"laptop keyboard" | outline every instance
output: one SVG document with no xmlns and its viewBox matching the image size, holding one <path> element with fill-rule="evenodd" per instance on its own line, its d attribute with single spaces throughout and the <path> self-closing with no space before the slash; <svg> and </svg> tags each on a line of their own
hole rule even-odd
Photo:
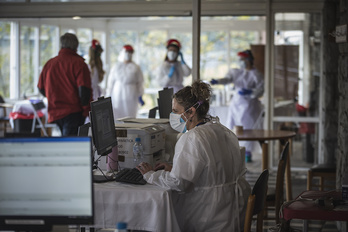
<svg viewBox="0 0 348 232">
<path fill-rule="evenodd" d="M 147 183 L 146 180 L 143 179 L 143 176 L 139 170 L 135 168 L 124 168 L 116 174 L 115 178 L 116 182 L 121 182 L 135 184 L 143 185 Z"/>
</svg>

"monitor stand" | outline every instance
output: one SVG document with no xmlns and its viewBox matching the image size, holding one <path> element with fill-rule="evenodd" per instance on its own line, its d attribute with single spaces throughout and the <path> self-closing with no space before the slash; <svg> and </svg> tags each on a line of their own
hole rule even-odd
<svg viewBox="0 0 348 232">
<path fill-rule="evenodd" d="M 105 176 L 101 173 L 98 173 L 98 175 L 94 173 L 93 174 L 93 182 L 96 183 L 102 183 L 111 181 L 115 181 L 115 177 L 114 176 L 110 176 L 106 175 Z M 94 159 L 94 155 L 96 151 L 96 149 L 94 145 L 93 146 L 93 151 L 92 149 L 93 155 L 92 159 L 94 160 L 93 165 L 93 170 L 98 169 L 101 171 L 99 172 L 103 172 L 98 166 L 98 159 Z"/>
</svg>

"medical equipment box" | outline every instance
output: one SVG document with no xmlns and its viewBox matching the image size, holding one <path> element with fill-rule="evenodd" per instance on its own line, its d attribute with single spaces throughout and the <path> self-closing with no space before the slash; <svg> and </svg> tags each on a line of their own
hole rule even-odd
<svg viewBox="0 0 348 232">
<path fill-rule="evenodd" d="M 163 161 L 164 152 L 165 146 L 165 130 L 161 126 L 152 124 L 123 123 L 116 123 L 115 126 L 117 135 L 119 164 L 121 168 L 134 168 L 133 151 L 133 146 L 137 137 L 139 137 L 143 146 L 144 152 L 144 162 L 148 162 L 153 166 L 158 163 Z M 121 160 L 125 160 L 122 163 Z"/>
</svg>

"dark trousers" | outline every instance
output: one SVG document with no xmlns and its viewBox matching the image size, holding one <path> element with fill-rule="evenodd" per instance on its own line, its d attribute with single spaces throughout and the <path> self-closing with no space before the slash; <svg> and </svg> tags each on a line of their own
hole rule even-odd
<svg viewBox="0 0 348 232">
<path fill-rule="evenodd" d="M 54 123 L 56 123 L 60 129 L 62 136 L 77 136 L 79 126 L 83 125 L 85 121 L 85 117 L 82 114 L 82 112 L 76 112 L 78 113 L 73 113 L 61 119 L 55 121 Z"/>
</svg>

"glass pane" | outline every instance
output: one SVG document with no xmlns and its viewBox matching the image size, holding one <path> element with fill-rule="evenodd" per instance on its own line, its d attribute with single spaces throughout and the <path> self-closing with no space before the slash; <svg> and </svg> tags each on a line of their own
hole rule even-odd
<svg viewBox="0 0 348 232">
<path fill-rule="evenodd" d="M 34 83 L 34 75 L 36 66 L 35 57 L 34 50 L 35 52 L 35 31 L 37 28 L 25 26 L 22 26 L 20 30 L 20 45 L 21 49 L 20 54 L 21 54 L 20 59 L 20 96 L 23 96 L 33 94 L 37 83 Z"/>
<path fill-rule="evenodd" d="M 57 30 L 58 32 L 58 27 L 54 26 L 44 25 L 41 26 L 40 37 L 40 73 L 42 69 L 42 68 L 46 63 L 48 60 L 58 55 L 59 44 L 59 40 Z"/>
<path fill-rule="evenodd" d="M 61 31 L 61 35 L 65 34 L 66 33 L 71 33 L 76 34 L 76 31 L 73 29 L 66 28 L 62 28 Z"/>
<path fill-rule="evenodd" d="M 106 57 L 105 46 L 106 36 L 105 32 L 97 31 L 93 31 L 93 39 L 95 39 L 99 41 L 103 50 L 104 50 L 101 55 L 101 59 L 103 63 L 103 69 L 106 73 L 110 68 L 107 63 L 106 65 L 105 59 L 106 61 Z M 106 74 L 105 72 L 103 80 L 99 85 L 102 89 L 102 95 L 106 94 L 105 93 L 106 82 L 107 80 Z M 88 60 L 87 62 L 89 62 Z"/>
<path fill-rule="evenodd" d="M 207 67 L 201 66 L 201 68 L 203 75 L 202 79 L 208 81 L 214 78 L 223 78 L 231 68 L 239 68 L 237 53 L 244 50 L 250 49 L 254 56 L 254 66 L 262 73 L 264 69 L 264 45 L 260 44 L 259 37 L 259 32 L 255 31 L 228 31 L 215 31 L 203 32 L 201 36 L 201 41 L 202 45 L 201 52 L 201 62 L 207 62 Z M 234 92 L 233 83 L 224 86 L 222 85 L 214 85 L 213 87 L 212 106 L 225 106 L 229 105 Z M 242 20 L 247 19 L 249 20 L 253 18 L 252 16 L 246 16 L 235 19 Z M 226 123 L 227 118 L 220 116 L 222 123 Z M 209 52 L 205 51 L 208 49 L 212 50 Z M 238 24 L 238 20 L 234 23 Z"/>
<path fill-rule="evenodd" d="M 219 78 L 225 76 L 228 70 L 228 58 L 227 60 L 228 53 L 225 51 L 228 51 L 228 35 L 226 31 L 211 31 L 207 32 L 201 32 L 201 61 L 200 65 L 201 79 L 209 81 L 214 78 Z"/>
<path fill-rule="evenodd" d="M 274 116 L 318 116 L 319 112 L 319 91 L 320 57 L 320 14 L 294 13 L 279 13 L 275 15 L 275 27 L 274 40 L 275 44 L 274 75 L 274 97 L 275 101 L 274 110 Z"/>
<path fill-rule="evenodd" d="M 92 30 L 87 28 L 79 28 L 78 30 L 77 28 L 77 33 L 76 35 L 78 39 L 79 43 L 78 50 L 78 54 L 82 56 L 85 60 L 85 62 L 88 62 L 89 58 L 89 48 L 91 44 L 92 38 Z"/>
<path fill-rule="evenodd" d="M 144 101 L 147 103 L 142 107 L 147 110 L 157 106 L 158 89 L 162 89 L 156 81 L 156 75 L 157 69 L 161 64 L 165 58 L 166 54 L 166 47 L 167 35 L 166 31 L 161 31 L 156 30 L 152 31 L 144 31 L 139 34 L 139 41 L 140 49 L 139 54 L 141 58 L 139 63 L 143 72 L 144 77 L 145 81 L 145 87 L 148 93 L 143 97 L 145 97 Z"/>
<path fill-rule="evenodd" d="M 127 31 L 111 30 L 110 33 L 110 62 L 111 60 L 110 68 L 118 62 L 118 57 L 124 45 L 129 44 L 135 49 L 133 59 L 137 64 L 138 62 L 139 52 L 137 46 L 136 48 L 136 43 L 137 33 L 133 31 Z"/>
<path fill-rule="evenodd" d="M 4 97 L 5 98 L 9 98 L 10 96 L 9 89 L 10 91 L 10 40 L 11 30 L 11 26 L 10 22 L 0 21 L 0 95 Z"/>
<path fill-rule="evenodd" d="M 94 31 L 93 34 L 93 39 L 94 39 L 98 40 L 101 44 L 104 49 L 105 45 L 105 33 L 100 31 Z"/>
<path fill-rule="evenodd" d="M 312 123 L 302 122 L 298 123 L 288 122 L 274 122 L 274 128 L 276 129 L 287 130 L 296 132 L 296 136 L 292 139 L 292 144 L 291 167 L 295 167 L 308 168 L 313 166 L 313 163 L 316 163 L 318 155 L 318 123 Z M 273 166 L 277 166 L 279 159 L 279 153 L 280 155 L 279 146 L 279 141 L 273 143 L 273 154 L 275 154 L 273 157 Z"/>
<path fill-rule="evenodd" d="M 192 33 L 180 33 L 176 32 L 178 33 L 171 33 L 170 38 L 174 38 L 178 40 L 181 44 L 182 48 L 181 49 L 182 54 L 183 52 L 183 57 L 186 64 L 192 69 Z M 192 83 L 192 75 L 191 75 L 187 77 L 184 77 L 184 82 L 183 84 L 184 86 L 189 85 Z"/>
<path fill-rule="evenodd" d="M 230 34 L 230 52 L 231 68 L 237 68 L 239 67 L 238 62 L 239 59 L 237 55 L 238 52 L 248 49 L 251 49 L 251 45 L 257 43 L 258 41 L 257 39 L 258 33 L 253 31 L 231 31 Z"/>
</svg>

